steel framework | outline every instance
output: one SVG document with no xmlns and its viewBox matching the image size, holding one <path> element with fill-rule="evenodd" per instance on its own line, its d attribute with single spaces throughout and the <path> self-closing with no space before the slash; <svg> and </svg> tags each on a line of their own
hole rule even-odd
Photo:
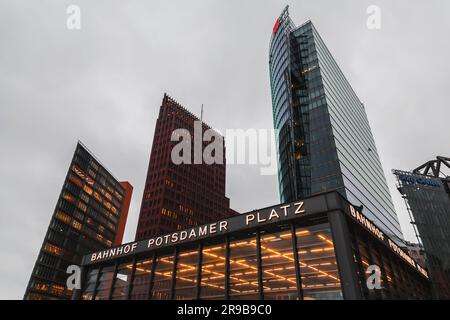
<svg viewBox="0 0 450 320">
<path fill-rule="evenodd" d="M 445 174 L 441 171 L 442 165 L 446 166 L 449 170 L 450 168 L 450 158 L 446 157 L 438 156 L 437 155 L 436 160 L 430 160 L 413 170 L 412 173 L 425 175 L 432 176 L 438 178 L 449 178 L 450 176 L 449 176 Z"/>
</svg>

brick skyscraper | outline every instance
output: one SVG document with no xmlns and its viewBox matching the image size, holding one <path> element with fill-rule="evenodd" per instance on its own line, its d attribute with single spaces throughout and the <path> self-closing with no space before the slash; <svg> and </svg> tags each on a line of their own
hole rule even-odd
<svg viewBox="0 0 450 320">
<path fill-rule="evenodd" d="M 229 199 L 225 195 L 225 174 L 226 170 L 225 159 L 222 164 L 174 164 L 171 159 L 172 147 L 180 142 L 171 142 L 172 132 L 177 129 L 187 129 L 194 138 L 194 122 L 200 120 L 165 93 L 160 110 L 156 125 L 155 132 L 141 207 L 135 240 L 148 238 L 153 236 L 215 221 L 237 214 L 229 208 Z M 211 128 L 203 122 L 203 131 Z M 223 155 L 225 155 L 225 149 L 223 145 Z"/>
</svg>

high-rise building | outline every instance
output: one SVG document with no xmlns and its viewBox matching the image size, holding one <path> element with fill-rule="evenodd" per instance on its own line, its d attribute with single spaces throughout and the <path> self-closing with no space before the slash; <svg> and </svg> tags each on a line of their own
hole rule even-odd
<svg viewBox="0 0 450 320">
<path fill-rule="evenodd" d="M 395 237 L 403 238 L 401 230 L 369 124 L 364 106 L 358 98 L 317 31 L 313 24 L 309 21 L 297 27 L 290 18 L 287 6 L 274 24 L 270 43 L 269 60 L 274 127 L 280 131 L 277 138 L 278 150 L 278 168 L 279 190 L 281 201 L 286 202 L 327 191 L 336 190 L 353 204 L 361 208 L 367 217 L 372 220 L 381 228 Z"/>
<path fill-rule="evenodd" d="M 435 298 L 442 299 L 450 299 L 450 158 L 439 156 L 434 160 L 429 161 L 411 171 L 407 171 L 393 170 L 398 179 L 398 189 L 405 201 L 418 239 L 422 242 L 425 252 L 427 265 L 433 285 L 433 290 Z"/>
<path fill-rule="evenodd" d="M 127 182 L 120 182 L 84 147 L 82 143 L 78 143 L 60 195 L 36 262 L 24 296 L 25 300 L 70 299 L 73 291 L 66 287 L 67 273 L 67 267 L 71 265 L 81 265 L 82 256 L 90 252 L 121 244 L 133 187 Z"/>
<path fill-rule="evenodd" d="M 171 158 L 172 149 L 178 142 L 171 141 L 172 133 L 177 129 L 187 130 L 192 138 L 192 151 L 195 150 L 194 126 L 196 121 L 200 129 L 202 136 L 206 129 L 212 129 L 165 93 L 159 112 L 156 124 L 155 131 L 139 218 L 136 235 L 137 240 L 218 220 L 236 214 L 229 206 L 229 200 L 225 195 L 225 176 L 226 168 L 224 142 L 222 146 L 223 163 L 205 164 L 194 164 L 194 155 L 190 154 L 191 163 L 175 164 Z M 201 137 L 202 151 L 206 144 Z"/>
</svg>

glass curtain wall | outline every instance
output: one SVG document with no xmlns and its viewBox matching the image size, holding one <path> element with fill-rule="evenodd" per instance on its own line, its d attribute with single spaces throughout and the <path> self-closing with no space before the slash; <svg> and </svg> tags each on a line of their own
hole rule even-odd
<svg viewBox="0 0 450 320">
<path fill-rule="evenodd" d="M 293 300 L 302 299 L 342 299 L 341 287 L 329 223 L 311 226 L 294 226 L 288 223 L 283 225 L 273 226 L 268 229 L 253 233 L 229 238 L 228 247 L 226 238 L 222 238 L 212 243 L 204 242 L 201 249 L 194 247 L 179 250 L 176 257 L 175 252 L 163 254 L 156 252 L 156 257 L 146 257 L 138 258 L 134 267 L 131 260 L 119 261 L 116 271 L 114 265 L 107 265 L 99 270 L 95 268 L 88 272 L 85 289 L 82 295 L 82 299 L 89 299 L 93 296 L 97 299 L 154 299 L 158 300 L 179 299 L 223 299 L 228 298 L 232 300 L 241 299 Z M 395 273 L 390 266 L 390 273 Z"/>
<path fill-rule="evenodd" d="M 147 258 L 143 259 L 138 259 L 136 263 L 135 270 L 130 296 L 130 300 L 147 300 L 149 295 L 150 277 L 151 277 L 153 262 L 153 258 Z"/>
<path fill-rule="evenodd" d="M 194 250 L 179 252 L 176 272 L 175 289 L 175 300 L 191 300 L 196 298 L 197 286 L 197 276 L 199 253 L 198 249 Z"/>
<path fill-rule="evenodd" d="M 261 235 L 261 256 L 262 276 L 264 299 L 269 300 L 295 300 L 299 299 L 295 267 L 295 261 L 293 249 L 293 240 L 291 226 L 288 225 L 277 228 L 282 230 Z"/>
<path fill-rule="evenodd" d="M 296 227 L 297 247 L 299 259 L 302 288 L 303 292 L 303 298 L 306 300 L 336 300 L 343 299 L 339 274 L 335 254 L 333 241 L 329 224 L 326 223 L 308 227 Z"/>
<path fill-rule="evenodd" d="M 174 263 L 174 255 L 172 254 L 157 257 L 153 280 L 151 296 L 151 300 L 166 300 L 171 299 L 171 293 Z"/>
<path fill-rule="evenodd" d="M 220 243 L 218 244 L 209 244 L 205 245 L 202 251 L 201 280 L 201 284 L 200 299 L 210 300 L 223 299 L 225 298 L 225 275 L 226 253 L 226 244 Z"/>
<path fill-rule="evenodd" d="M 131 279 L 133 267 L 133 263 L 130 259 L 118 265 L 117 272 L 115 277 L 114 284 L 111 297 L 112 300 L 120 300 L 127 299 L 126 295 Z"/>
</svg>

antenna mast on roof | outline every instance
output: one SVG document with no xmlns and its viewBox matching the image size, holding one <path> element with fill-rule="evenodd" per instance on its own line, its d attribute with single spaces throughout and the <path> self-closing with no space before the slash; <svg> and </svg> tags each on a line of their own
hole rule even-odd
<svg viewBox="0 0 450 320">
<path fill-rule="evenodd" d="M 203 121 L 203 104 L 201 104 L 201 118 L 200 119 L 202 123 Z"/>
</svg>

